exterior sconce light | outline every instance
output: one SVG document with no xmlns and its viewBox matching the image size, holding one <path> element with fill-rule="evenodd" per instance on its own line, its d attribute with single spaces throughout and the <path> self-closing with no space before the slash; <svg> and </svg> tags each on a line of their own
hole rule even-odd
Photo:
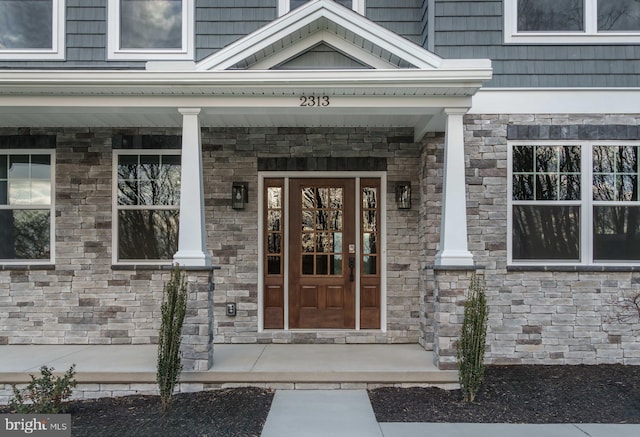
<svg viewBox="0 0 640 437">
<path fill-rule="evenodd" d="M 234 182 L 232 186 L 232 209 L 243 210 L 248 202 L 248 182 Z"/>
<path fill-rule="evenodd" d="M 398 209 L 411 209 L 411 182 L 406 181 L 396 183 L 396 203 Z"/>
</svg>

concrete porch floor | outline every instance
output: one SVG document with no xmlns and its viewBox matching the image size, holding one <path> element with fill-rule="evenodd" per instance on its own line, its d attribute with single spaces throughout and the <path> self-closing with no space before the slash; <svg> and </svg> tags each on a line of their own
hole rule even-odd
<svg viewBox="0 0 640 437">
<path fill-rule="evenodd" d="M 432 385 L 445 386 L 457 383 L 457 371 L 440 371 L 433 365 L 433 352 L 425 351 L 418 344 L 368 345 L 248 344 L 244 345 L 215 344 L 213 367 L 207 371 L 183 372 L 180 382 L 184 384 L 237 385 L 266 384 L 277 385 L 300 384 L 300 388 L 308 388 L 315 384 L 325 387 L 333 383 L 346 388 L 351 384 L 364 385 Z M 31 374 L 38 375 L 41 365 L 53 366 L 56 372 L 65 372 L 72 364 L 76 364 L 76 381 L 86 384 L 107 384 L 148 383 L 155 384 L 157 347 L 152 345 L 0 345 L 0 384 L 29 382 Z"/>
</svg>

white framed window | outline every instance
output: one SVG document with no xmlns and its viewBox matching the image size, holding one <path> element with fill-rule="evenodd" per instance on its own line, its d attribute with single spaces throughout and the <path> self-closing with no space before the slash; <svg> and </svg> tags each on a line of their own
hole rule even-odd
<svg viewBox="0 0 640 437">
<path fill-rule="evenodd" d="M 181 159 L 180 151 L 172 150 L 114 150 L 114 206 L 115 216 L 113 222 L 113 263 L 165 263 L 170 264 L 178 247 Z"/>
<path fill-rule="evenodd" d="M 640 143 L 603 141 L 554 142 L 510 142 L 508 150 L 509 179 L 508 183 L 509 201 L 508 226 L 509 230 L 508 251 L 510 264 L 517 265 L 627 265 L 640 263 Z"/>
<path fill-rule="evenodd" d="M 311 0 L 278 0 L 278 15 L 281 16 L 297 8 L 310 1 Z M 363 15 L 365 14 L 365 0 L 334 0 L 338 3 L 359 13 Z"/>
<path fill-rule="evenodd" d="M 504 43 L 560 43 L 571 44 L 612 43 L 640 43 L 640 2 L 633 0 L 504 0 Z"/>
<path fill-rule="evenodd" d="M 141 60 L 192 60 L 194 56 L 194 45 L 195 11 L 194 0 L 108 0 L 108 59 Z"/>
<path fill-rule="evenodd" d="M 65 0 L 0 0 L 0 59 L 7 60 L 36 60 L 45 59 L 49 60 L 64 59 L 65 55 Z"/>
<path fill-rule="evenodd" d="M 0 264 L 54 264 L 54 224 L 55 212 L 53 190 L 55 154 L 53 150 L 1 150 L 0 155 Z"/>
</svg>

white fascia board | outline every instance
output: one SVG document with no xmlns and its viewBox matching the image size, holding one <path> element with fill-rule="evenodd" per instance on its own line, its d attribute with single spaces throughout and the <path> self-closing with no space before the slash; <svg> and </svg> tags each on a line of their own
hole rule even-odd
<svg viewBox="0 0 640 437">
<path fill-rule="evenodd" d="M 438 68 L 442 59 L 436 55 L 386 29 L 355 12 L 347 10 L 331 1 L 320 0 L 308 3 L 292 12 L 281 17 L 255 32 L 222 49 L 215 54 L 197 63 L 197 70 L 222 70 L 227 69 L 268 46 L 282 39 L 307 25 L 324 18 L 352 32 L 375 45 L 379 46 L 415 66 L 419 68 L 428 69 Z"/>
<path fill-rule="evenodd" d="M 74 87 L 95 87 L 94 94 L 101 89 L 113 88 L 110 93 L 118 92 L 115 88 L 131 87 L 130 94 L 144 94 L 145 87 L 167 86 L 166 93 L 174 95 L 182 86 L 186 92 L 192 87 L 236 87 L 240 86 L 265 88 L 274 87 L 302 86 L 319 89 L 340 86 L 355 88 L 382 86 L 399 88 L 406 87 L 427 87 L 434 86 L 456 88 L 470 88 L 479 87 L 493 76 L 491 69 L 481 66 L 475 69 L 453 70 L 431 70 L 409 69 L 371 70 L 366 69 L 346 70 L 250 70 L 203 72 L 123 71 L 66 71 L 20 70 L 0 71 L 0 94 L 3 90 L 10 91 L 10 87 L 30 88 L 33 93 L 53 93 L 64 96 L 66 90 L 73 91 Z"/>
<path fill-rule="evenodd" d="M 471 114 L 527 114 L 544 113 L 548 114 L 569 113 L 599 114 L 603 113 L 628 114 L 640 113 L 640 88 L 555 88 L 533 89 L 512 89 L 482 88 L 473 97 L 473 104 L 469 112 Z"/>
</svg>

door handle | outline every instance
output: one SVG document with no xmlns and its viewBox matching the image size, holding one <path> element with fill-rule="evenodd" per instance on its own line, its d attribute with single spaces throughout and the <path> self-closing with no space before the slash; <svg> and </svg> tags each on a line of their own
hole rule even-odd
<svg viewBox="0 0 640 437">
<path fill-rule="evenodd" d="M 353 282 L 354 280 L 354 275 L 355 261 L 355 257 L 349 257 L 349 259 L 348 264 L 350 269 L 350 273 L 349 278 L 350 282 Z"/>
</svg>

